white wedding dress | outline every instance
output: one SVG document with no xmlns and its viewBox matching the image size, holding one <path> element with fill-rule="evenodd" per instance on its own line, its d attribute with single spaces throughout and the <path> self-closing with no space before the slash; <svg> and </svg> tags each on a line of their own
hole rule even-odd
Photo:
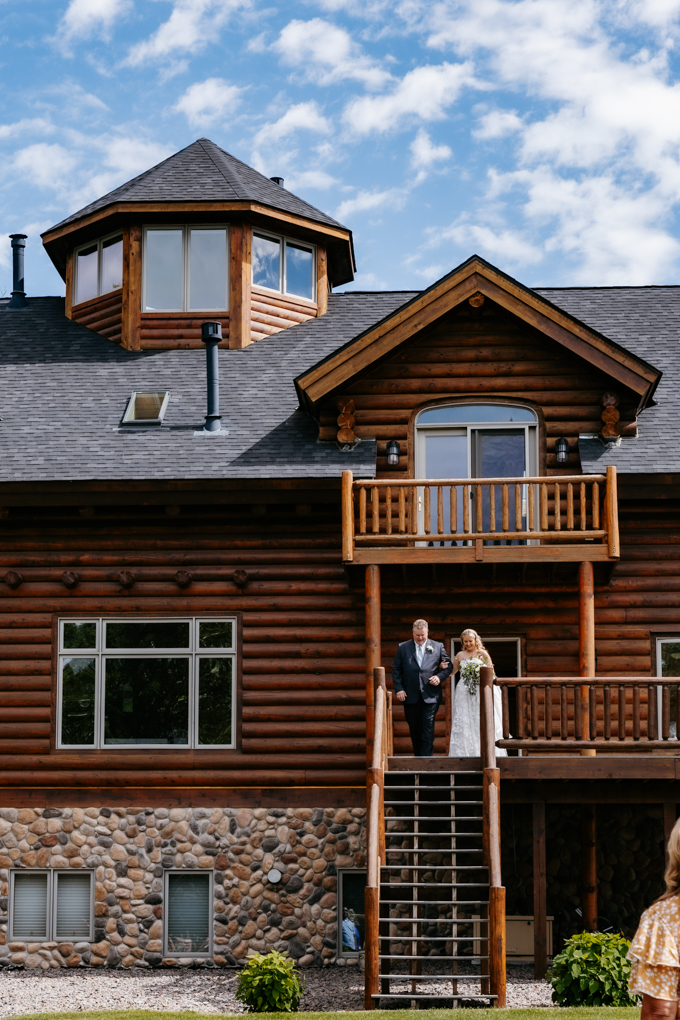
<svg viewBox="0 0 680 1020">
<path fill-rule="evenodd" d="M 479 757 L 481 753 L 480 740 L 480 702 L 479 687 L 473 694 L 460 679 L 455 688 L 452 709 L 452 722 L 449 749 L 449 757 Z M 495 740 L 502 740 L 502 705 L 500 688 L 494 684 L 493 690 L 494 706 Z M 507 749 L 496 747 L 496 756 L 507 756 Z"/>
</svg>

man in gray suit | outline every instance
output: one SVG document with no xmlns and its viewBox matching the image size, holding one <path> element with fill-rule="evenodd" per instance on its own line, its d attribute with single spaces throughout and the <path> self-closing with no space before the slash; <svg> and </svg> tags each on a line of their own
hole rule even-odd
<svg viewBox="0 0 680 1020">
<path fill-rule="evenodd" d="M 432 756 L 433 752 L 435 717 L 442 699 L 441 683 L 452 674 L 452 664 L 443 644 L 428 638 L 428 623 L 420 618 L 413 623 L 413 639 L 400 644 L 393 663 L 392 672 L 393 684 L 397 700 L 403 703 L 415 756 Z"/>
</svg>

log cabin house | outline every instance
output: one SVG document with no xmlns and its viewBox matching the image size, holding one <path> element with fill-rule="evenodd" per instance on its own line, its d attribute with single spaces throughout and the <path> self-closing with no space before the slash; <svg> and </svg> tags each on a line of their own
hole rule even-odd
<svg viewBox="0 0 680 1020">
<path fill-rule="evenodd" d="M 365 962 L 367 1005 L 505 999 L 505 955 L 532 958 L 539 974 L 564 937 L 586 927 L 632 931 L 640 912 L 660 891 L 665 839 L 676 818 L 680 663 L 680 445 L 677 440 L 679 287 L 528 288 L 475 255 L 423 292 L 333 292 L 354 278 L 351 230 L 202 139 L 46 231 L 43 245 L 66 285 L 66 298 L 24 297 L 22 235 L 13 235 L 15 289 L 0 308 L 0 965 L 34 967 L 235 966 L 257 951 L 284 949 L 304 967 Z M 490 671 L 482 673 L 481 758 L 450 758 L 451 690 L 438 717 L 435 758 L 413 759 L 402 712 L 388 691 L 392 657 L 418 616 L 453 650 L 463 627 L 477 628 L 492 653 L 503 702 L 503 738 L 494 743 Z"/>
</svg>

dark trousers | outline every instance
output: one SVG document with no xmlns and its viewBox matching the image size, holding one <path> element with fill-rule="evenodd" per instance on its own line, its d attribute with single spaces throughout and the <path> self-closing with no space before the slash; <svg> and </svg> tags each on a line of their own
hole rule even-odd
<svg viewBox="0 0 680 1020">
<path fill-rule="evenodd" d="M 413 704 L 404 703 L 404 711 L 410 734 L 414 756 L 431 757 L 433 753 L 435 717 L 439 707 L 439 702 L 425 702 L 421 695 L 418 702 Z"/>
</svg>

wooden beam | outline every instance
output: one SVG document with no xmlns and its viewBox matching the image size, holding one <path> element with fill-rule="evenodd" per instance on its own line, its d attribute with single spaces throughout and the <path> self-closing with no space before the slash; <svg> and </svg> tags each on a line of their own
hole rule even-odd
<svg viewBox="0 0 680 1020">
<path fill-rule="evenodd" d="M 374 564 L 366 568 L 365 577 L 365 595 L 366 599 L 365 618 L 366 635 L 365 639 L 366 651 L 366 744 L 367 766 L 371 764 L 374 721 L 374 668 L 381 666 L 381 611 L 380 568 Z"/>
<path fill-rule="evenodd" d="M 327 251 L 324 245 L 317 245 L 316 274 L 317 310 L 318 317 L 327 313 L 329 285 L 328 287 L 328 279 Z"/>
<path fill-rule="evenodd" d="M 72 319 L 72 312 L 74 293 L 74 264 L 73 253 L 69 252 L 66 262 L 65 279 L 65 306 L 64 313 L 67 318 Z"/>
<path fill-rule="evenodd" d="M 121 345 L 128 350 L 141 350 L 142 259 L 142 231 L 140 226 L 134 225 L 124 231 L 123 240 L 122 320 Z"/>
<path fill-rule="evenodd" d="M 230 274 L 229 345 L 230 349 L 241 349 L 252 343 L 251 330 L 251 285 L 252 281 L 251 250 L 252 231 L 249 223 L 234 223 L 230 228 Z"/>
<path fill-rule="evenodd" d="M 596 804 L 588 804 L 583 806 L 582 813 L 581 838 L 582 848 L 582 919 L 584 930 L 593 932 L 597 930 L 597 885 Z"/>
<path fill-rule="evenodd" d="M 607 546 L 589 542 L 587 545 L 559 546 L 486 546 L 482 547 L 483 563 L 518 563 L 593 562 L 609 561 Z M 381 564 L 473 563 L 479 562 L 475 546 L 462 547 L 382 548 L 357 546 L 354 551 L 353 563 L 360 565 Z"/>
<path fill-rule="evenodd" d="M 534 896 L 534 974 L 537 979 L 544 979 L 547 968 L 547 895 L 546 848 L 545 813 L 545 801 L 538 801 L 533 804 L 533 874 Z"/>
<path fill-rule="evenodd" d="M 592 562 L 584 561 L 579 565 L 579 675 L 583 677 L 595 677 L 595 620 L 594 575 Z M 590 731 L 590 725 L 596 728 L 596 719 L 591 720 L 589 713 L 589 685 L 583 685 L 580 690 L 584 738 L 595 739 L 596 733 Z M 596 756 L 596 751 L 591 748 L 582 748 L 580 752 L 583 756 Z"/>
</svg>

